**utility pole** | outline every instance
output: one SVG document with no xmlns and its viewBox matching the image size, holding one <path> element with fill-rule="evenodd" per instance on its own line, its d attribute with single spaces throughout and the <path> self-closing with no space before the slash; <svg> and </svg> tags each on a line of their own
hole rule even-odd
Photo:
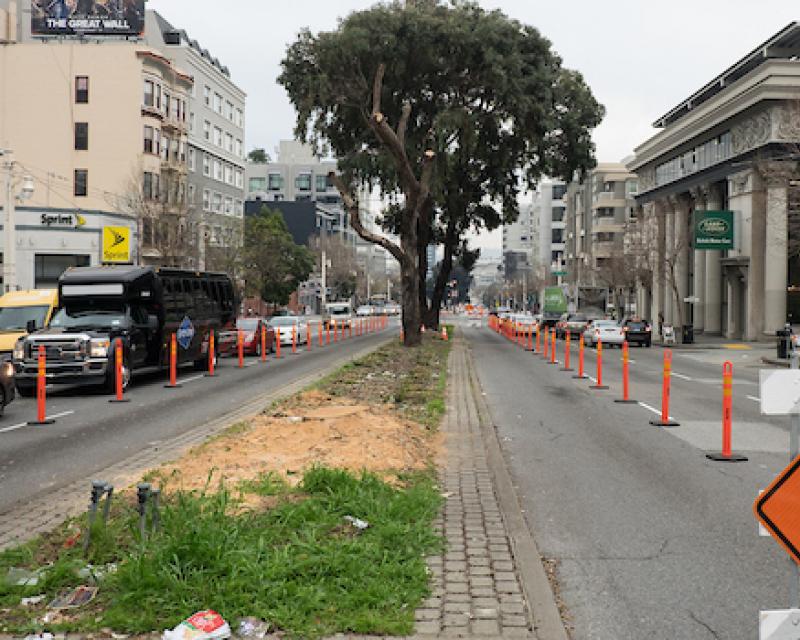
<svg viewBox="0 0 800 640">
<path fill-rule="evenodd" d="M 324 313 L 325 309 L 327 288 L 327 255 L 325 250 L 323 248 L 321 256 L 321 307 L 320 312 Z"/>
<path fill-rule="evenodd" d="M 27 175 L 23 177 L 22 191 L 18 194 L 15 193 L 14 172 L 15 163 L 11 158 L 12 150 L 0 149 L 0 157 L 5 159 L 2 166 L 5 171 L 4 208 L 4 236 L 5 242 L 3 250 L 3 283 L 5 292 L 18 290 L 16 270 L 16 198 L 27 199 L 33 195 L 34 186 L 32 178 Z"/>
</svg>

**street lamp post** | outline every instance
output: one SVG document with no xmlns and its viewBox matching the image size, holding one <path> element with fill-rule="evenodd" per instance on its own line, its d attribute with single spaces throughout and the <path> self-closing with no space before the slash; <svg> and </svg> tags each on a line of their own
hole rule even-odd
<svg viewBox="0 0 800 640">
<path fill-rule="evenodd" d="M 15 163 L 11 158 L 11 151 L 0 149 L 0 157 L 5 159 L 2 166 L 5 172 L 4 227 L 4 232 L 5 241 L 3 257 L 3 272 L 4 292 L 13 291 L 18 288 L 16 272 L 16 199 L 27 200 L 33 195 L 34 187 L 32 178 L 26 174 L 23 179 L 20 193 L 15 193 L 14 169 Z"/>
</svg>

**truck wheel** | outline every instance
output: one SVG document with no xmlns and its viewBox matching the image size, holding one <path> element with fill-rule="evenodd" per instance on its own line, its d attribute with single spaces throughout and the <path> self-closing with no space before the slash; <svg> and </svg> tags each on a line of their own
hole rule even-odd
<svg viewBox="0 0 800 640">
<path fill-rule="evenodd" d="M 35 385 L 21 385 L 17 382 L 17 393 L 22 397 L 31 398 L 35 397 L 36 393 L 36 389 Z"/>
<path fill-rule="evenodd" d="M 127 356 L 124 355 L 122 365 L 122 388 L 124 392 L 129 387 L 131 378 L 131 370 L 129 360 Z M 116 366 L 112 366 L 110 370 L 106 375 L 106 379 L 104 384 L 104 388 L 107 393 L 116 393 Z"/>
</svg>

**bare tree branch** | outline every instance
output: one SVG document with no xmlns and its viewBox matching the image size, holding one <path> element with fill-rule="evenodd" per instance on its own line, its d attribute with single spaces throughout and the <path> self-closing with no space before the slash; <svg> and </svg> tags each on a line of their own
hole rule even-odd
<svg viewBox="0 0 800 640">
<path fill-rule="evenodd" d="M 382 120 L 383 116 L 381 112 L 381 96 L 384 74 L 385 76 L 385 64 L 381 63 L 377 69 L 373 83 L 373 108 L 372 113 L 373 117 Z"/>
<path fill-rule="evenodd" d="M 371 232 L 364 227 L 361 220 L 358 204 L 353 198 L 348 187 L 341 178 L 334 172 L 330 172 L 329 176 L 333 183 L 337 188 L 343 200 L 345 207 L 350 215 L 350 224 L 360 237 L 367 241 L 380 246 L 388 251 L 401 263 L 406 262 L 408 258 L 401 248 L 387 238 Z"/>
<path fill-rule="evenodd" d="M 407 99 L 403 104 L 401 118 L 397 128 L 397 136 L 402 147 L 405 149 L 405 140 L 407 128 L 412 110 L 411 103 Z"/>
</svg>

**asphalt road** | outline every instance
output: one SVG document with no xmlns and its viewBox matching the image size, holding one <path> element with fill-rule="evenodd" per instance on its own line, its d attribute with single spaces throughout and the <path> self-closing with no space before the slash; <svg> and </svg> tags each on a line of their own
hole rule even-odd
<svg viewBox="0 0 800 640">
<path fill-rule="evenodd" d="M 758 610 L 788 608 L 791 567 L 787 554 L 770 538 L 759 537 L 751 506 L 758 494 L 788 462 L 788 423 L 784 420 L 766 420 L 759 413 L 756 357 L 746 351 L 674 351 L 671 414 L 681 426 L 667 429 L 649 425 L 660 409 L 663 348 L 631 348 L 631 395 L 643 404 L 619 405 L 612 400 L 621 397 L 620 350 L 604 350 L 603 380 L 610 390 L 590 390 L 593 380 L 573 380 L 572 373 L 562 372 L 564 342 L 557 343 L 560 365 L 555 366 L 515 346 L 486 328 L 464 328 L 527 520 L 543 556 L 557 560 L 560 585 L 578 640 L 702 639 L 706 638 L 741 639 L 758 637 Z M 728 358 L 734 363 L 734 450 L 749 455 L 749 462 L 733 464 L 706 460 L 705 450 L 719 449 L 721 441 L 721 363 Z M 596 353 L 586 350 L 586 373 L 596 377 Z M 577 368 L 577 348 L 570 362 Z"/>
<path fill-rule="evenodd" d="M 26 422 L 36 417 L 36 400 L 19 398 L 8 406 L 0 422 L 0 513 L 46 492 L 50 492 L 119 462 L 145 447 L 174 438 L 203 423 L 222 417 L 258 396 L 346 360 L 366 347 L 384 342 L 396 330 L 390 322 L 390 330 L 349 339 L 319 349 L 315 341 L 310 353 L 302 346 L 296 355 L 291 355 L 291 348 L 283 347 L 280 361 L 270 354 L 265 365 L 252 356 L 245 359 L 245 368 L 239 369 L 235 358 L 221 359 L 217 378 L 208 378 L 190 368 L 180 368 L 178 378 L 181 388 L 165 389 L 166 376 L 154 374 L 135 378 L 127 394 L 129 404 L 111 404 L 106 394 L 79 387 L 54 389 L 48 394 L 47 415 L 56 418 L 55 424 L 44 426 L 28 426 Z"/>
</svg>

